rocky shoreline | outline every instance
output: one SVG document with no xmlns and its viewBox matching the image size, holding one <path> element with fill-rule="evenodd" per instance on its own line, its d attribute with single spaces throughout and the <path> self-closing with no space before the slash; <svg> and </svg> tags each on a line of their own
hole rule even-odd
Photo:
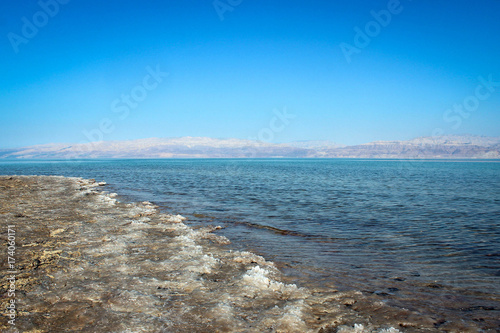
<svg viewBox="0 0 500 333">
<path fill-rule="evenodd" d="M 2 316 L 1 331 L 42 332 L 79 331 L 98 332 L 170 332 L 261 331 L 264 325 L 278 331 L 292 331 L 307 330 L 306 324 L 301 318 L 300 310 L 292 305 L 302 301 L 305 290 L 278 282 L 279 273 L 272 263 L 250 253 L 222 252 L 212 247 L 229 241 L 210 232 L 215 228 L 190 229 L 182 223 L 183 217 L 160 214 L 150 202 L 126 204 L 118 202 L 113 194 L 106 193 L 98 188 L 105 184 L 77 178 L 20 176 L 16 177 L 0 177 L 2 227 L 13 226 L 16 236 L 15 267 L 17 271 L 15 285 L 16 312 L 15 327 L 7 322 L 8 316 Z M 7 307 L 9 282 L 2 279 L 2 309 Z M 7 276 L 6 266 L 2 265 L 2 276 Z M 2 263 L 6 262 L 6 251 L 2 251 Z M 267 310 L 268 316 L 260 315 Z"/>
<path fill-rule="evenodd" d="M 103 191 L 105 183 L 92 180 L 54 176 L 0 176 L 0 209 L 2 237 L 13 242 L 12 253 L 6 245 L 0 252 L 1 299 L 2 312 L 0 327 L 1 332 L 260 332 L 396 332 L 437 331 L 432 318 L 421 318 L 412 311 L 393 308 L 365 299 L 360 292 L 339 292 L 331 288 L 312 290 L 283 282 L 282 275 L 272 262 L 249 252 L 232 251 L 226 245 L 230 240 L 213 233 L 217 226 L 194 229 L 184 224 L 182 216 L 163 214 L 151 202 L 127 203 L 117 201 L 116 194 Z M 476 331 L 468 326 L 455 326 L 456 331 Z"/>
</svg>

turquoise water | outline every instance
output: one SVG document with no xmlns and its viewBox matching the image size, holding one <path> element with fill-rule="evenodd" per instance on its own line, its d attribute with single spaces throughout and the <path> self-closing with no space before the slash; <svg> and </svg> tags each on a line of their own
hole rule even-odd
<svg viewBox="0 0 500 333">
<path fill-rule="evenodd" d="M 300 284 L 332 284 L 341 289 L 354 289 L 388 298 L 391 303 L 404 307 L 423 307 L 432 310 L 443 306 L 443 298 L 461 303 L 449 311 L 487 311 L 495 316 L 500 314 L 500 162 L 434 161 L 326 160 L 294 159 L 251 160 L 106 160 L 84 161 L 5 161 L 0 163 L 0 174 L 27 174 L 77 176 L 105 181 L 126 200 L 154 202 L 165 211 L 185 215 L 192 225 L 213 224 L 225 227 L 220 232 L 232 241 L 231 248 L 250 250 L 276 262 L 289 277 Z"/>
</svg>

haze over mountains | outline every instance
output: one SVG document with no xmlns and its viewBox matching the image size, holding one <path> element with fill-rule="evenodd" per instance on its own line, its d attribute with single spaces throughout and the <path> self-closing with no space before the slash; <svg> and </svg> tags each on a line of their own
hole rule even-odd
<svg viewBox="0 0 500 333">
<path fill-rule="evenodd" d="M 485 159 L 500 159 L 500 137 L 488 137 L 468 135 L 451 135 L 438 137 L 422 137 L 405 141 L 377 141 L 359 145 L 347 146 L 334 143 L 330 141 L 298 141 L 289 143 L 277 144 L 249 140 L 235 139 L 218 139 L 202 137 L 158 138 L 142 139 L 127 141 L 105 141 L 76 144 L 46 144 L 13 149 L 0 149 L 0 158 L 19 159 L 64 159 L 81 158 L 85 159 L 96 158 L 400 158 L 431 159 L 442 158 Z"/>
</svg>

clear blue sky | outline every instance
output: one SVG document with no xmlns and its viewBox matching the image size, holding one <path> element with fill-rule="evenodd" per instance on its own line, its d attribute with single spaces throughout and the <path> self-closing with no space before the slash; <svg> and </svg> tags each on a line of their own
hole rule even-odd
<svg viewBox="0 0 500 333">
<path fill-rule="evenodd" d="M 399 140 L 431 135 L 436 128 L 441 128 L 446 135 L 464 133 L 500 136 L 500 86 L 480 87 L 481 99 L 474 99 L 480 76 L 500 82 L 500 1 L 496 0 L 402 0 L 396 8 L 394 1 L 364 1 L 348 0 L 324 1 L 220 0 L 216 10 L 213 0 L 156 0 L 142 1 L 118 0 L 98 1 L 66 0 L 55 9 L 52 0 L 42 0 L 48 6 L 41 6 L 39 1 L 2 1 L 0 8 L 2 39 L 0 51 L 0 148 L 57 142 L 88 142 L 84 131 L 101 131 L 103 140 L 120 140 L 154 137 L 201 136 L 244 139 L 256 136 L 271 125 L 275 110 L 284 110 L 296 116 L 285 126 L 274 126 L 273 142 L 319 139 L 354 144 L 378 140 Z M 391 22 L 376 23 L 371 11 L 389 10 Z M 148 68 L 168 73 L 159 84 L 148 76 Z M 447 110 L 465 101 L 473 111 L 466 114 Z M 365 34 L 368 23 L 369 44 L 356 41 L 356 26 Z M 122 96 L 133 92 L 138 99 L 133 108 L 121 101 Z M 340 45 L 358 47 L 348 61 Z M 104 119 L 109 122 L 102 132 L 98 124 Z M 34 33 L 29 26 L 36 23 L 38 31 Z M 150 90 L 144 90 L 143 79 Z"/>
</svg>

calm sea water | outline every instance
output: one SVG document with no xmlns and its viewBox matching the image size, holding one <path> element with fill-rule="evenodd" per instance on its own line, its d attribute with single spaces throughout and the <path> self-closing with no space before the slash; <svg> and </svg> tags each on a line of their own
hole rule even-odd
<svg viewBox="0 0 500 333">
<path fill-rule="evenodd" d="M 219 232 L 231 239 L 233 248 L 250 250 L 277 262 L 286 274 L 303 284 L 333 283 L 339 289 L 357 289 L 381 295 L 394 295 L 394 301 L 405 305 L 405 301 L 417 299 L 424 303 L 435 303 L 444 295 L 458 295 L 469 306 L 498 312 L 500 292 L 500 162 L 423 161 L 419 162 L 364 160 L 306 160 L 287 159 L 259 160 L 211 160 L 106 160 L 84 161 L 5 161 L 0 163 L 0 174 L 26 174 L 77 176 L 105 181 L 126 200 L 152 201 L 166 211 L 187 216 L 191 225 L 212 224 L 226 227 Z"/>
</svg>

